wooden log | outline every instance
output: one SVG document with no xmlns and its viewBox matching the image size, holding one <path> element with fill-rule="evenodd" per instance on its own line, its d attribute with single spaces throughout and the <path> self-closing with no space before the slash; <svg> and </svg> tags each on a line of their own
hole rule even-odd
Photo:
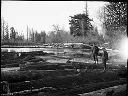
<svg viewBox="0 0 128 96">
<path fill-rule="evenodd" d="M 123 91 L 124 93 L 126 90 L 126 84 L 122 84 L 124 85 L 121 85 L 110 87 L 104 89 L 93 91 L 92 92 L 79 94 L 81 96 L 89 96 L 87 95 L 92 96 L 119 96 L 117 95 L 116 94 Z M 125 95 L 121 94 L 124 96 L 127 96 Z"/>
<path fill-rule="evenodd" d="M 127 80 L 126 82 L 126 78 L 125 80 L 119 80 L 107 82 L 102 82 L 89 84 L 85 84 L 83 87 L 75 88 L 68 90 L 61 91 L 54 94 L 52 95 L 55 96 L 59 96 L 66 95 L 67 94 L 72 96 L 76 94 L 77 96 L 77 94 L 86 93 L 98 90 L 105 88 L 114 86 L 119 85 L 126 84 Z"/>
<path fill-rule="evenodd" d="M 65 76 L 67 75 L 63 76 L 65 75 L 54 76 L 56 77 L 52 76 L 54 74 L 50 74 L 53 73 L 52 71 L 51 73 L 46 75 L 45 76 L 44 78 L 37 80 L 32 80 L 31 83 L 34 88 L 48 87 L 61 88 L 71 88 L 77 86 L 83 86 L 81 85 L 93 82 L 105 82 L 105 81 L 107 82 L 115 80 L 119 79 L 118 78 L 115 74 L 107 73 L 106 74 L 102 73 L 103 74 L 99 73 L 87 73 L 83 75 L 73 75 Z M 27 83 L 23 82 L 20 82 L 18 83 L 11 83 L 12 92 L 15 92 L 16 90 L 18 91 L 19 89 L 19 91 L 24 89 L 24 83 L 25 84 Z M 51 75 L 50 76 L 49 76 L 46 78 L 47 75 Z M 31 74 L 27 75 L 30 76 L 30 75 Z M 35 78 L 37 78 L 36 76 Z M 28 85 L 25 85 L 26 86 Z"/>
<path fill-rule="evenodd" d="M 127 80 L 126 82 L 126 78 L 125 80 L 119 80 L 107 82 L 102 82 L 89 84 L 85 84 L 83 87 L 68 89 L 62 90 L 58 90 L 54 88 L 50 87 L 51 88 L 45 88 L 47 87 L 36 89 L 30 90 L 26 90 L 18 92 L 14 92 L 9 94 L 1 94 L 1 96 L 15 96 L 13 95 L 18 96 L 22 96 L 26 95 L 24 96 L 37 93 L 37 95 L 40 91 L 41 92 L 52 94 L 52 96 L 68 96 L 66 95 L 71 96 L 81 96 L 79 95 L 78 94 L 91 92 L 96 90 L 100 90 L 101 89 L 110 87 L 120 85 L 126 84 Z"/>
</svg>

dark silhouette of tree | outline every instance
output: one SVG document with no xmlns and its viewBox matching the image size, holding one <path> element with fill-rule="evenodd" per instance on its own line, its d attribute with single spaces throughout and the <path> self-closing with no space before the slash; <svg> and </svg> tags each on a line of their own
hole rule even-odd
<svg viewBox="0 0 128 96">
<path fill-rule="evenodd" d="M 29 29 L 29 41 L 32 42 L 32 30 Z"/>
<path fill-rule="evenodd" d="M 109 2 L 109 6 L 108 4 L 105 9 L 106 9 L 106 19 L 105 23 L 106 29 L 107 30 L 106 34 L 109 38 L 109 40 L 111 43 L 111 47 L 113 47 L 117 46 L 116 43 L 120 41 L 119 40 L 123 37 L 121 36 L 125 36 L 127 31 L 127 2 Z"/>
<path fill-rule="evenodd" d="M 22 35 L 18 35 L 17 37 L 17 41 L 22 42 L 24 41 L 22 40 L 24 40 Z"/>
<path fill-rule="evenodd" d="M 105 15 L 106 13 L 106 18 L 105 23 L 107 31 L 108 30 L 113 30 L 111 31 L 115 30 L 119 30 L 117 29 L 123 26 L 125 26 L 126 28 L 127 24 L 127 2 L 109 2 L 109 3 L 105 8 L 105 12 L 106 10 Z"/>
<path fill-rule="evenodd" d="M 55 36 L 54 39 L 54 43 L 62 43 L 62 39 L 61 34 L 62 31 L 60 27 L 58 26 L 60 25 L 53 25 L 54 29 Z"/>
<path fill-rule="evenodd" d="M 11 31 L 10 35 L 10 39 L 14 41 L 15 43 L 16 37 L 16 33 L 14 27 L 11 27 L 10 30 Z"/>
<path fill-rule="evenodd" d="M 108 43 L 109 40 L 110 46 L 112 49 L 112 45 L 117 43 L 115 42 L 120 42 L 117 40 L 119 40 L 123 37 L 121 36 L 125 36 L 127 31 L 127 2 L 109 2 L 103 7 L 101 7 L 103 8 L 99 10 L 98 19 L 102 22 L 103 26 L 103 30 L 105 34 L 104 37 L 105 35 L 105 39 Z"/>
<path fill-rule="evenodd" d="M 91 21 L 92 21 L 88 16 L 88 14 L 83 14 L 85 13 L 81 14 L 78 14 L 73 16 L 69 16 L 71 17 L 71 20 L 69 20 L 69 24 L 71 25 L 70 28 L 70 34 L 74 36 L 82 36 L 86 37 L 88 32 L 90 31 L 88 30 L 91 30 L 93 28 L 90 22 Z"/>
<path fill-rule="evenodd" d="M 7 41 L 8 43 L 9 39 L 9 33 L 8 24 L 7 22 L 5 29 L 5 36 L 4 37 L 5 41 Z"/>
<path fill-rule="evenodd" d="M 41 39 L 41 35 L 36 31 L 35 34 L 35 43 L 40 43 Z"/>
<path fill-rule="evenodd" d="M 32 42 L 35 42 L 35 34 L 33 28 L 32 29 Z"/>
<path fill-rule="evenodd" d="M 46 41 L 46 35 L 45 31 L 41 31 L 40 36 L 41 34 L 41 43 L 45 43 Z"/>
</svg>

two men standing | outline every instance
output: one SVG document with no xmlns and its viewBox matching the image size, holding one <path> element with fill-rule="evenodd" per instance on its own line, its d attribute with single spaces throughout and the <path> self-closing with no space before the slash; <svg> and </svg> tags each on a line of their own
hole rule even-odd
<svg viewBox="0 0 128 96">
<path fill-rule="evenodd" d="M 98 60 L 99 50 L 98 46 L 97 46 L 94 44 L 93 43 L 92 52 L 93 58 L 95 62 L 96 65 L 96 61 L 98 65 Z M 101 56 L 102 58 L 102 62 L 104 65 L 104 70 L 106 70 L 106 63 L 108 59 L 108 54 L 105 48 L 102 48 L 103 52 Z"/>
</svg>

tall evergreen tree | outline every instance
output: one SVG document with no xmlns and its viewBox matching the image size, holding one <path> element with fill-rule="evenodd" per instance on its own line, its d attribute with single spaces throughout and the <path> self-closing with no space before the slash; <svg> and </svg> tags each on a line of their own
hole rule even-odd
<svg viewBox="0 0 128 96">
<path fill-rule="evenodd" d="M 93 28 L 90 22 L 91 21 L 93 21 L 87 16 L 89 15 L 82 13 L 84 14 L 78 14 L 73 16 L 69 16 L 71 17 L 71 20 L 69 20 L 70 23 L 68 24 L 72 25 L 70 27 L 70 34 L 74 36 L 82 36 L 86 37 L 89 30 L 91 30 Z"/>
<path fill-rule="evenodd" d="M 4 37 L 5 41 L 8 41 L 9 39 L 9 33 L 8 24 L 7 22 L 5 29 L 5 36 Z"/>
<path fill-rule="evenodd" d="M 11 32 L 10 35 L 10 39 L 14 41 L 15 43 L 16 37 L 16 33 L 14 27 L 12 27 L 10 28 Z"/>
<path fill-rule="evenodd" d="M 105 23 L 107 31 L 108 30 L 112 30 L 110 31 L 116 30 L 120 27 L 124 26 L 125 28 L 127 25 L 127 2 L 109 2 L 109 3 L 105 8 L 106 19 Z"/>
<path fill-rule="evenodd" d="M 46 35 L 45 31 L 41 31 L 40 36 L 41 34 L 41 43 L 45 43 L 46 41 Z"/>
</svg>

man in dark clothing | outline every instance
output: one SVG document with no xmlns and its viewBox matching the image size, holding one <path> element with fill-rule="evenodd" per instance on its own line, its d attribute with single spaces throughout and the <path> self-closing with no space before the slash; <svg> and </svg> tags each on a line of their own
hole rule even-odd
<svg viewBox="0 0 128 96">
<path fill-rule="evenodd" d="M 98 56 L 99 48 L 94 44 L 93 43 L 92 52 L 93 58 L 95 62 L 96 65 L 96 60 L 98 65 Z"/>
<path fill-rule="evenodd" d="M 103 52 L 102 57 L 102 61 L 104 65 L 104 70 L 106 70 L 106 63 L 108 59 L 108 54 L 105 48 L 102 48 Z"/>
</svg>

